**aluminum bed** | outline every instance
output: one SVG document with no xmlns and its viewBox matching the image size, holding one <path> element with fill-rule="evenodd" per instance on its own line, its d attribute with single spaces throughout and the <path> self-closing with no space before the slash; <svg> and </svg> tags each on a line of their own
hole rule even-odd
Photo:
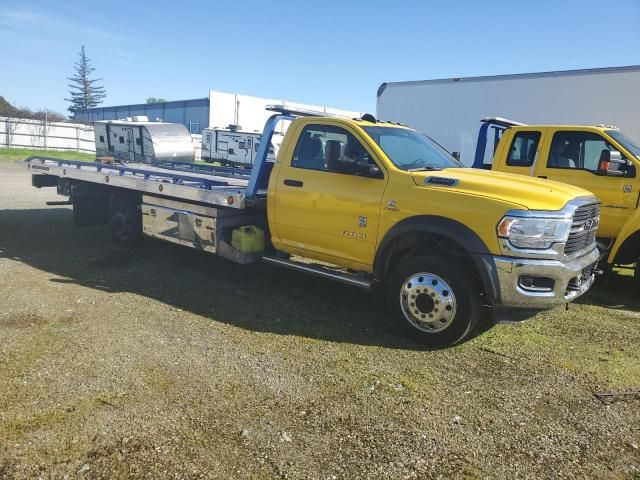
<svg viewBox="0 0 640 480">
<path fill-rule="evenodd" d="M 118 165 L 90 162 L 75 161 L 35 156 L 25 160 L 32 174 L 50 175 L 61 178 L 66 178 L 128 189 L 145 193 L 204 203 L 211 205 L 242 209 L 246 206 L 246 195 L 250 172 L 248 170 L 167 162 L 156 165 L 133 163 Z"/>
</svg>

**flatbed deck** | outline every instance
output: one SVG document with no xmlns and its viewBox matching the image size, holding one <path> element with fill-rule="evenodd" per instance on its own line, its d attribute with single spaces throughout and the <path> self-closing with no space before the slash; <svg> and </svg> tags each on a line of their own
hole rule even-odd
<svg viewBox="0 0 640 480">
<path fill-rule="evenodd" d="M 75 161 L 44 157 L 31 157 L 25 160 L 32 174 L 48 175 L 123 188 L 148 194 L 152 194 L 204 203 L 210 205 L 241 209 L 246 208 L 247 186 L 250 180 L 247 170 L 174 163 L 157 165 L 130 163 L 125 165 Z"/>
</svg>

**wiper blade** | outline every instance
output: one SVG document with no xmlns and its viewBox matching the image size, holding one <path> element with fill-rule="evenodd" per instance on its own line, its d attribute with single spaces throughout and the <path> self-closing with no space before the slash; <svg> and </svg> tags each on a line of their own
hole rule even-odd
<svg viewBox="0 0 640 480">
<path fill-rule="evenodd" d="M 424 167 L 419 167 L 406 170 L 409 172 L 429 171 L 439 171 L 443 169 L 431 166 L 422 166 Z"/>
</svg>

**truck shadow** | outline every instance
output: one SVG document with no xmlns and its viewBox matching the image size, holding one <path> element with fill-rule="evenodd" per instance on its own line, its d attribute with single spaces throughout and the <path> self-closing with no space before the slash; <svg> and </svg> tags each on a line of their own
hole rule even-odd
<svg viewBox="0 0 640 480">
<path fill-rule="evenodd" d="M 110 293 L 127 292 L 148 297 L 180 309 L 217 321 L 255 331 L 322 339 L 337 342 L 421 350 L 426 348 L 400 336 L 388 321 L 382 297 L 322 279 L 264 264 L 241 266 L 209 254 L 147 238 L 142 249 L 124 249 L 112 244 L 107 228 L 101 227 L 78 229 L 73 226 L 71 210 L 64 208 L 47 209 L 0 210 L 0 258 L 10 258 L 54 275 L 52 282 L 76 284 Z M 476 336 L 491 327 L 491 320 L 485 315 Z"/>
<path fill-rule="evenodd" d="M 632 275 L 628 275 L 611 273 L 607 277 L 597 284 L 586 294 L 577 300 L 576 303 L 600 306 L 614 310 L 623 310 L 640 312 L 640 298 L 638 295 L 638 287 Z"/>
<path fill-rule="evenodd" d="M 20 210 L 0 210 L 0 258 L 10 258 L 54 275 L 52 282 L 75 284 L 111 293 L 127 292 L 148 297 L 189 312 L 249 330 L 324 339 L 334 341 L 416 348 L 415 344 L 398 337 L 386 323 L 382 301 L 366 292 L 303 274 L 264 264 L 239 265 L 212 255 L 145 237 L 142 248 L 126 249 L 113 244 L 107 227 L 77 228 L 73 226 L 71 210 L 66 208 Z"/>
</svg>

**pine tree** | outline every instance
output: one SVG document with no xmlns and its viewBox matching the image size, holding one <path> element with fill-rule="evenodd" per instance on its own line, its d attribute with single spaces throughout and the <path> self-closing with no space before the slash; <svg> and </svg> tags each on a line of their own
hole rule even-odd
<svg viewBox="0 0 640 480">
<path fill-rule="evenodd" d="M 70 98 L 64 99 L 72 103 L 68 109 L 71 113 L 78 109 L 94 107 L 102 103 L 102 99 L 106 97 L 106 93 L 104 88 L 96 83 L 103 79 L 91 79 L 92 74 L 95 70 L 92 66 L 89 58 L 87 57 L 84 46 L 82 46 L 79 54 L 80 60 L 74 64 L 75 74 L 71 77 L 66 77 L 70 82 Z"/>
</svg>

